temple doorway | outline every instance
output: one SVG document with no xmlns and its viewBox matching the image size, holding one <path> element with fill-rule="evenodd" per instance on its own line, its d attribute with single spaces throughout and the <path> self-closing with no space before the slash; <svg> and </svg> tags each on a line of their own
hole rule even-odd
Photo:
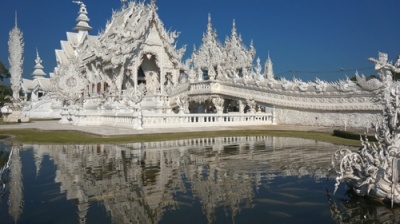
<svg viewBox="0 0 400 224">
<path fill-rule="evenodd" d="M 148 95 L 154 95 L 158 93 L 160 93 L 161 89 L 160 69 L 157 64 L 156 61 L 156 56 L 155 56 L 151 54 L 145 54 L 142 59 L 143 59 L 142 63 L 139 67 L 138 69 L 137 84 L 139 87 L 145 88 L 147 96 Z"/>
</svg>

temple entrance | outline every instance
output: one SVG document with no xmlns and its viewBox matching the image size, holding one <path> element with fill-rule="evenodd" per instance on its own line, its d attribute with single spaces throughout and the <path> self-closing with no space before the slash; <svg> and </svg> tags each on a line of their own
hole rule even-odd
<svg viewBox="0 0 400 224">
<path fill-rule="evenodd" d="M 144 54 L 142 60 L 143 58 L 142 64 L 138 67 L 137 85 L 146 92 L 146 95 L 155 95 L 161 92 L 161 83 L 160 68 L 157 66 L 156 61 L 156 56 L 155 56 L 151 54 Z"/>
</svg>

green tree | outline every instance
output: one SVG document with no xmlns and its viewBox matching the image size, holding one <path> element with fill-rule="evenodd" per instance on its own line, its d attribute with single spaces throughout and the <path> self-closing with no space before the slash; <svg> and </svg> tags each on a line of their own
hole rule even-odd
<svg viewBox="0 0 400 224">
<path fill-rule="evenodd" d="M 0 81 L 2 81 L 7 78 L 10 78 L 10 74 L 8 70 L 2 62 L 0 60 Z"/>
<path fill-rule="evenodd" d="M 8 96 L 12 96 L 12 91 L 10 85 L 5 85 L 7 84 L 0 83 L 0 107 L 5 106 L 3 105 L 7 102 L 10 102 L 9 98 L 6 97 Z M 2 81 L 5 79 L 6 79 L 10 78 L 10 74 L 8 70 L 2 62 L 0 60 L 0 81 Z"/>
</svg>

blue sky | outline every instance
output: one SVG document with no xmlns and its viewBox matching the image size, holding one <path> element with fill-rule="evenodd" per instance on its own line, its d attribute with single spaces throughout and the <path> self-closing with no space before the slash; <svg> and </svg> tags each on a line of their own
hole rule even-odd
<svg viewBox="0 0 400 224">
<path fill-rule="evenodd" d="M 158 12 L 167 29 L 181 31 L 177 46 L 187 45 L 186 57 L 193 52 L 193 45 L 200 46 L 202 35 L 206 29 L 208 13 L 211 13 L 213 26 L 216 30 L 222 43 L 231 32 L 232 22 L 235 18 L 238 31 L 242 36 L 247 47 L 252 39 L 258 55 L 264 64 L 269 50 L 273 62 L 276 76 L 290 78 L 295 76 L 304 80 L 313 80 L 317 77 L 325 80 L 332 81 L 354 75 L 354 68 L 367 75 L 374 74 L 373 64 L 366 60 L 370 57 L 377 57 L 378 51 L 389 53 L 389 59 L 395 61 L 400 52 L 400 1 L 396 0 L 330 0 L 229 0 L 157 0 Z M 25 48 L 23 77 L 30 78 L 33 69 L 37 46 L 47 74 L 52 71 L 56 64 L 54 49 L 60 49 L 60 40 L 65 40 L 67 31 L 73 32 L 79 7 L 68 0 L 1 0 L 0 7 L 1 22 L 0 29 L 0 60 L 8 66 L 8 33 L 14 26 L 14 13 L 18 11 L 18 25 L 24 34 Z M 84 0 L 91 20 L 90 25 L 94 28 L 90 33 L 94 35 L 105 26 L 107 20 L 111 18 L 112 10 L 118 10 L 121 5 L 120 0 Z"/>
</svg>

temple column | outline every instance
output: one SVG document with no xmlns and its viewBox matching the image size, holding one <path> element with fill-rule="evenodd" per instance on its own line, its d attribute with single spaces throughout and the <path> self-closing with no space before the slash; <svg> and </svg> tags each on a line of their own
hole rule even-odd
<svg viewBox="0 0 400 224">
<path fill-rule="evenodd" d="M 164 94 L 165 93 L 164 91 L 165 75 L 167 75 L 163 73 L 165 73 L 164 70 L 162 63 L 164 61 L 163 54 L 160 54 L 160 62 L 159 60 L 160 65 L 157 66 L 159 66 L 160 74 L 160 93 Z"/>
<path fill-rule="evenodd" d="M 276 124 L 276 109 L 275 105 L 273 105 L 272 112 L 272 124 Z"/>
<path fill-rule="evenodd" d="M 89 85 L 89 92 L 88 90 L 89 94 L 92 94 L 93 90 L 92 89 L 93 86 L 90 82 Z"/>
<path fill-rule="evenodd" d="M 138 66 L 136 61 L 134 61 L 132 65 L 129 68 L 128 66 L 128 71 L 129 69 L 131 79 L 133 79 L 133 83 L 135 91 L 136 92 L 138 81 L 138 74 L 139 66 Z"/>
</svg>

